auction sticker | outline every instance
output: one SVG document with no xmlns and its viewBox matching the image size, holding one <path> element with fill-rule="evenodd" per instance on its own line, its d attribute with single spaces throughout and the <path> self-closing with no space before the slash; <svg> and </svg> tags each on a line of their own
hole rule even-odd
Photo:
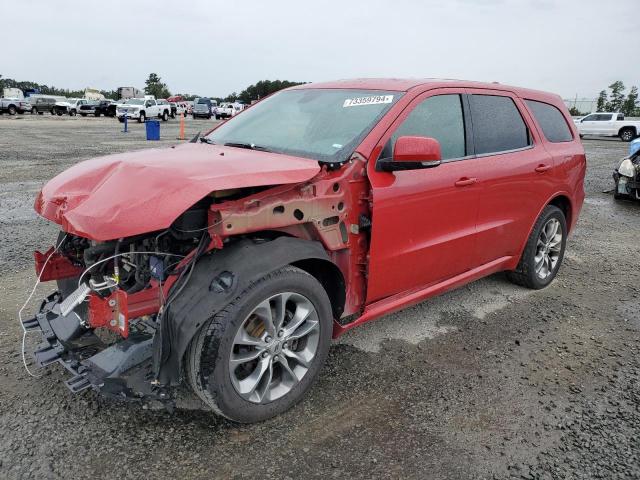
<svg viewBox="0 0 640 480">
<path fill-rule="evenodd" d="M 374 96 L 361 97 L 346 99 L 343 104 L 343 108 L 348 107 L 359 106 L 364 105 L 385 104 L 392 103 L 394 95 L 378 95 Z"/>
</svg>

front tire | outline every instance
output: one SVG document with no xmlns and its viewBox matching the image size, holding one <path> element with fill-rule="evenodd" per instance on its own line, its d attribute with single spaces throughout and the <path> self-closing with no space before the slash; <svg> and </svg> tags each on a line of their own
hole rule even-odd
<svg viewBox="0 0 640 480">
<path fill-rule="evenodd" d="M 17 111 L 15 106 L 14 105 L 10 105 L 8 108 L 8 111 L 9 115 L 13 116 L 16 115 Z"/>
<path fill-rule="evenodd" d="M 566 219 L 563 212 L 557 206 L 547 205 L 535 223 L 516 270 L 508 273 L 508 278 L 514 283 L 532 289 L 541 289 L 549 285 L 557 274 L 563 259 L 566 245 L 567 231 Z"/>
<path fill-rule="evenodd" d="M 145 123 L 146 119 L 146 117 L 145 112 L 140 112 L 139 118 L 138 119 L 138 123 Z"/>
<path fill-rule="evenodd" d="M 167 112 L 168 111 L 164 111 L 162 114 L 162 118 L 161 116 L 163 122 L 169 121 L 168 120 L 169 116 Z"/>
<path fill-rule="evenodd" d="M 326 359 L 330 343 L 333 323 L 331 305 L 326 292 L 315 278 L 298 268 L 287 266 L 266 275 L 249 287 L 223 309 L 208 319 L 202 319 L 205 324 L 192 341 L 186 355 L 187 378 L 194 391 L 214 412 L 236 422 L 249 423 L 262 421 L 288 410 L 298 402 L 313 384 Z"/>
<path fill-rule="evenodd" d="M 31 112 L 32 115 L 34 115 L 38 113 L 37 109 L 36 107 L 32 107 Z"/>
</svg>

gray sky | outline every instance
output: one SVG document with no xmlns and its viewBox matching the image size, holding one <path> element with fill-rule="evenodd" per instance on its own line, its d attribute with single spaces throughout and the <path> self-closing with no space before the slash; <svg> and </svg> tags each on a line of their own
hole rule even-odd
<svg viewBox="0 0 640 480">
<path fill-rule="evenodd" d="M 263 79 L 314 81 L 359 77 L 438 77 L 500 82 L 555 92 L 565 97 L 593 97 L 614 80 L 621 79 L 627 86 L 640 84 L 640 68 L 633 50 L 638 47 L 637 0 L 618 0 L 612 4 L 598 0 L 371 0 L 363 1 L 245 0 L 227 1 L 184 0 L 180 2 L 152 0 L 3 0 L 3 13 L 14 11 L 19 21 L 4 22 L 0 34 L 2 47 L 0 74 L 6 77 L 75 89 L 89 86 L 108 90 L 127 85 L 142 88 L 149 72 L 157 72 L 173 91 L 220 97 Z"/>
</svg>

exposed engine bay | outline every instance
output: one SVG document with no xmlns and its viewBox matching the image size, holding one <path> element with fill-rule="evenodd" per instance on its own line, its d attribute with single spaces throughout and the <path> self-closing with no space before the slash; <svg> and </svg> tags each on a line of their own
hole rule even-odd
<svg viewBox="0 0 640 480">
<path fill-rule="evenodd" d="M 37 316 L 22 322 L 25 330 L 42 330 L 43 341 L 34 352 L 36 364 L 42 367 L 59 361 L 74 375 L 65 383 L 74 393 L 90 388 L 118 398 L 140 400 L 159 400 L 169 407 L 173 401 L 171 387 L 181 383 L 182 358 L 190 341 L 201 325 L 192 322 L 186 312 L 195 305 L 210 314 L 228 302 L 257 276 L 273 268 L 298 262 L 314 272 L 336 299 L 334 318 L 353 316 L 365 298 L 364 269 L 366 258 L 369 202 L 364 163 L 357 159 L 339 171 L 325 167 L 317 180 L 308 184 L 250 187 L 213 192 L 185 211 L 165 230 L 102 242 L 71 233 L 61 232 L 56 245 L 44 253 L 35 252 L 36 271 L 40 281 L 57 280 L 58 290 L 43 301 Z M 354 277 L 345 293 L 346 276 Z"/>
</svg>

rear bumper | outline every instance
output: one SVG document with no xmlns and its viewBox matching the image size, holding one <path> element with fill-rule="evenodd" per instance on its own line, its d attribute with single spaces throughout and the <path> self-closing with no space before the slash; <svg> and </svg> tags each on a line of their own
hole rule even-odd
<svg viewBox="0 0 640 480">
<path fill-rule="evenodd" d="M 34 318 L 22 321 L 26 331 L 40 331 L 42 340 L 33 353 L 35 362 L 38 367 L 44 367 L 56 363 L 61 364 L 72 375 L 65 383 L 71 392 L 77 393 L 88 389 L 92 389 L 107 396 L 125 400 L 142 401 L 157 401 L 173 405 L 169 393 L 154 386 L 152 361 L 154 332 L 151 327 L 130 335 L 127 339 L 108 345 L 104 343 L 92 330 L 85 327 L 79 315 L 74 312 L 69 313 L 66 317 L 60 314 L 60 295 L 56 292 L 43 301 L 39 311 Z"/>
</svg>

